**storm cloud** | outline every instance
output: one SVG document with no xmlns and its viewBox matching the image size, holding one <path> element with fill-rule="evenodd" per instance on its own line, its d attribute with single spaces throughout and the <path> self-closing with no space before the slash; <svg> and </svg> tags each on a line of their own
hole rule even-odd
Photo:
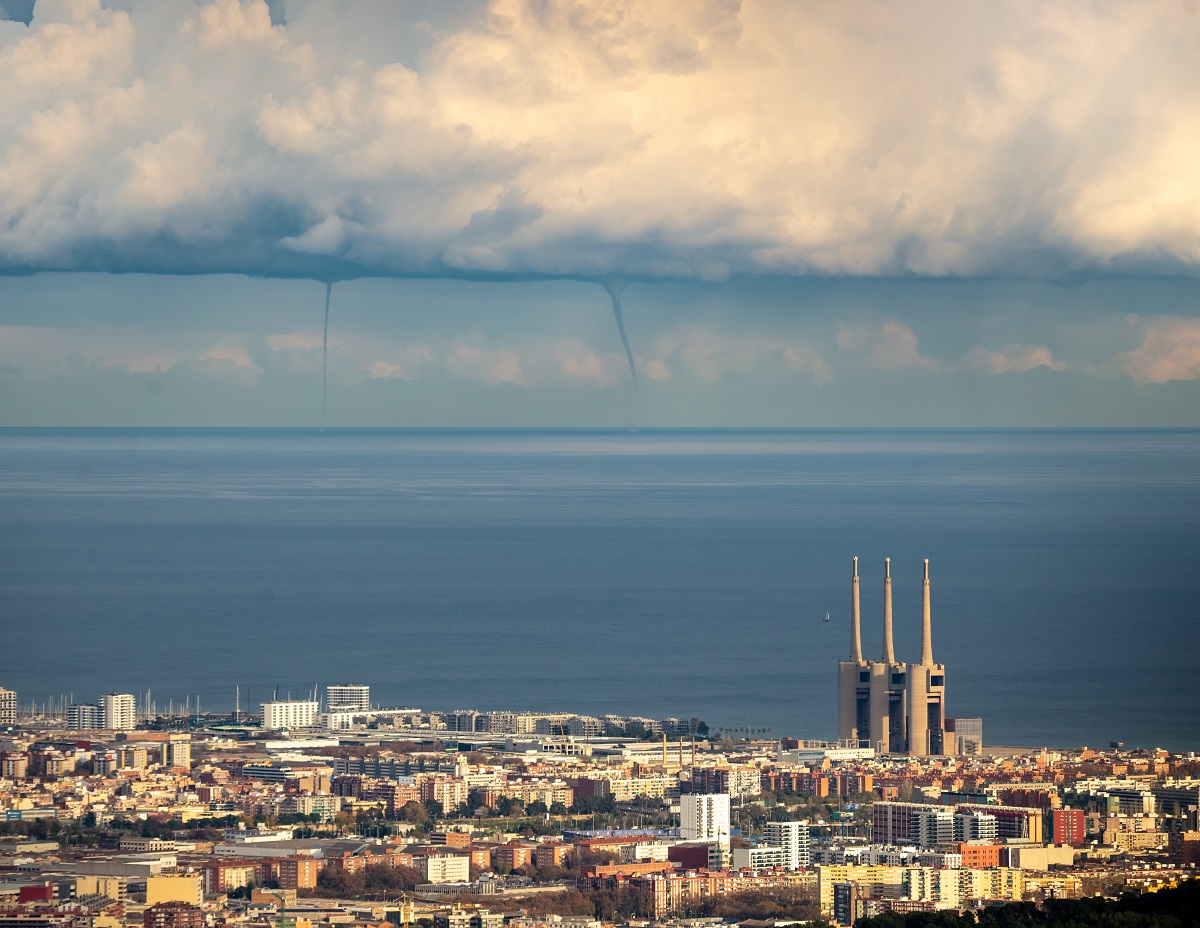
<svg viewBox="0 0 1200 928">
<path fill-rule="evenodd" d="M 1081 274 L 1193 275 L 1200 259 L 1200 81 L 1200 21 L 1191 2 L 821 3 L 715 0 L 499 0 L 401 17 L 393 5 L 219 0 L 201 3 L 38 0 L 29 23 L 0 22 L 0 270 L 247 274 L 333 281 L 375 276 L 721 281 L 735 275 L 992 276 L 1062 279 Z M 1041 356 L 1022 349 L 984 361 L 994 368 L 1035 366 Z M 1128 361 L 1151 382 L 1165 373 L 1133 354 Z"/>
</svg>

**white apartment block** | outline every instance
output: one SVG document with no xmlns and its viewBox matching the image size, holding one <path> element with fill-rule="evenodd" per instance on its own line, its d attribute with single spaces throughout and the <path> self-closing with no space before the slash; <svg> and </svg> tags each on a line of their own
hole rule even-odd
<svg viewBox="0 0 1200 928">
<path fill-rule="evenodd" d="M 756 847 L 744 848 L 735 848 L 732 852 L 733 869 L 747 869 L 758 870 L 782 868 L 786 868 L 786 854 L 783 848 L 764 844 Z"/>
<path fill-rule="evenodd" d="M 98 702 L 100 713 L 100 723 L 102 728 L 116 730 L 131 730 L 135 728 L 137 723 L 135 697 L 131 694 L 110 693 L 101 696 Z"/>
<path fill-rule="evenodd" d="M 310 727 L 316 724 L 318 712 L 318 705 L 317 701 L 297 700 L 262 702 L 263 729 L 275 730 Z"/>
<path fill-rule="evenodd" d="M 340 709 L 364 712 L 370 710 L 370 689 L 368 685 L 354 684 L 327 685 L 326 692 L 326 704 L 327 710 L 332 711 Z"/>
<path fill-rule="evenodd" d="M 425 878 L 427 883 L 466 883 L 470 881 L 469 869 L 470 859 L 468 855 L 430 855 L 417 857 L 414 862 Z"/>
<path fill-rule="evenodd" d="M 728 794 L 685 794 L 680 796 L 681 824 L 681 837 L 686 841 L 715 842 L 728 846 L 730 835 L 730 798 Z"/>
<path fill-rule="evenodd" d="M 807 821 L 788 821 L 784 822 L 768 822 L 764 827 L 764 844 L 780 848 L 784 851 L 784 862 L 781 866 L 789 870 L 806 869 L 811 863 L 809 830 Z"/>
<path fill-rule="evenodd" d="M 664 842 L 649 842 L 621 846 L 619 853 L 622 862 L 664 862 L 668 860 L 670 845 Z"/>
<path fill-rule="evenodd" d="M 0 687 L 0 725 L 13 725 L 16 723 L 17 701 L 17 695 L 15 691 Z"/>
</svg>

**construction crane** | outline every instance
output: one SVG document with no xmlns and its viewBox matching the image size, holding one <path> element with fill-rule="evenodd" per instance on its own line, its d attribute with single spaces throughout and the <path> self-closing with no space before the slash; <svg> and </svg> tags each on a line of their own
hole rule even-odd
<svg viewBox="0 0 1200 928">
<path fill-rule="evenodd" d="M 408 898 L 407 894 L 403 894 L 397 902 L 398 914 L 401 928 L 408 928 L 415 922 L 415 906 L 412 900 Z"/>
</svg>

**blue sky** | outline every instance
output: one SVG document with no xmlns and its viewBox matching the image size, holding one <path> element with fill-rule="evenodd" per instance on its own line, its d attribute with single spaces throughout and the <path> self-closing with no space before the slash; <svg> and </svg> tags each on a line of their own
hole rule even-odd
<svg viewBox="0 0 1200 928">
<path fill-rule="evenodd" d="M 0 42 L 0 425 L 318 425 L 325 367 L 328 425 L 1200 425 L 1200 135 L 1199 22 L 1194 3 L 834 4 L 497 0 L 493 3 L 125 2 L 9 2 Z M 604 282 L 619 287 L 638 383 L 633 385 Z M 333 282 L 327 362 L 322 357 L 324 282 Z"/>
</svg>

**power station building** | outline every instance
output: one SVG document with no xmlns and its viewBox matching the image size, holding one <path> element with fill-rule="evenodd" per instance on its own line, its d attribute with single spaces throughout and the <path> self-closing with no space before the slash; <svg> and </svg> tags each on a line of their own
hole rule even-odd
<svg viewBox="0 0 1200 928">
<path fill-rule="evenodd" d="M 838 721 L 839 741 L 873 748 L 880 753 L 907 754 L 915 756 L 941 755 L 954 752 L 953 738 L 946 737 L 945 690 L 945 667 L 932 661 L 929 561 L 924 562 L 921 656 L 919 663 L 897 661 L 894 653 L 892 627 L 893 616 L 890 559 L 885 559 L 883 652 L 880 661 L 864 660 L 862 652 L 858 560 L 853 558 L 850 659 L 838 663 Z"/>
</svg>

